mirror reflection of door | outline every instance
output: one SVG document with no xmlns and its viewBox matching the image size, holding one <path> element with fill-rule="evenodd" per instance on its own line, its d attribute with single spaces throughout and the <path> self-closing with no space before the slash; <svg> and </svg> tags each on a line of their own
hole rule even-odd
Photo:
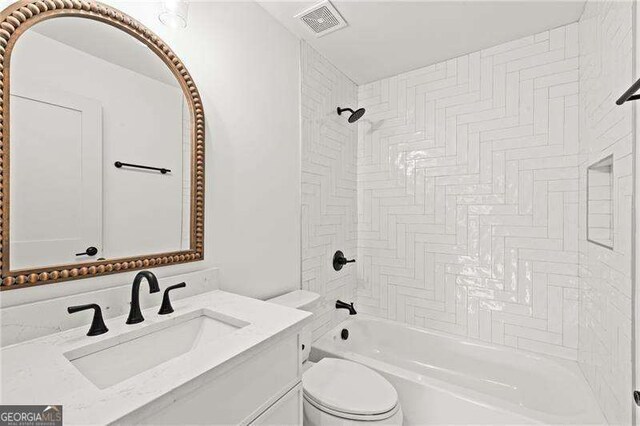
<svg viewBox="0 0 640 426">
<path fill-rule="evenodd" d="M 10 250 L 9 269 L 14 270 L 54 266 L 172 252 L 189 249 L 191 224 L 191 115 L 180 83 L 162 60 L 145 45 L 124 31 L 98 21 L 76 17 L 61 17 L 36 23 L 19 37 L 11 54 L 10 117 Z M 116 162 L 170 169 L 168 173 L 132 167 L 115 167 Z M 90 246 L 99 249 L 95 255 L 82 255 Z"/>
<path fill-rule="evenodd" d="M 97 101 L 45 87 L 30 86 L 12 90 L 11 100 L 11 159 L 13 164 L 30 166 L 12 168 L 10 175 L 11 202 L 10 207 L 11 229 L 10 264 L 14 270 L 42 265 L 63 264 L 96 259 L 101 256 L 102 238 L 102 199 L 101 195 L 102 177 L 102 145 L 101 106 Z M 88 247 L 96 247 L 99 251 L 94 255 L 76 255 L 86 251 Z M 33 117 L 38 117 L 39 125 L 34 125 Z"/>
</svg>

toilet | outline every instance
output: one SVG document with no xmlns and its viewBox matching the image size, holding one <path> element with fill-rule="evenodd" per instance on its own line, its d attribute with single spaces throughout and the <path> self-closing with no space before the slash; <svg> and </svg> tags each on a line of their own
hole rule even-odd
<svg viewBox="0 0 640 426">
<path fill-rule="evenodd" d="M 305 426 L 338 426 L 370 424 L 391 425 L 402 425 L 403 415 L 395 388 L 379 373 L 361 364 L 346 360 L 334 358 L 324 358 L 316 363 L 308 361 L 312 340 L 311 330 L 308 325 L 301 334 L 303 357 L 303 414 Z M 321 299 L 318 294 L 302 290 L 297 290 L 269 300 L 270 302 L 311 312 Z"/>
</svg>

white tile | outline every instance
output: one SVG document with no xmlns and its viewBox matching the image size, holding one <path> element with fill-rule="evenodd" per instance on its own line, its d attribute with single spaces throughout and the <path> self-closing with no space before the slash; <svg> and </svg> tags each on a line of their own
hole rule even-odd
<svg viewBox="0 0 640 426">
<path fill-rule="evenodd" d="M 561 336 L 563 332 L 563 288 L 549 285 L 547 294 L 548 298 L 548 328 L 550 332 L 559 333 Z M 550 284 L 548 279 L 547 283 Z M 577 330 L 577 323 L 576 326 L 576 332 Z"/>
<path fill-rule="evenodd" d="M 354 268 L 346 267 L 340 275 L 331 268 L 331 260 L 334 252 L 340 248 L 348 257 L 356 257 L 357 219 L 356 146 L 358 142 L 357 128 L 348 124 L 346 120 L 334 113 L 327 115 L 328 105 L 356 105 L 358 91 L 354 83 L 303 41 L 302 46 L 302 105 L 304 113 L 302 119 L 302 189 L 303 193 L 301 210 L 302 218 L 302 288 L 319 293 L 325 298 L 314 319 L 314 338 L 319 337 L 340 321 L 332 305 L 337 297 L 348 302 L 355 299 L 356 273 Z M 386 314 L 386 306 L 381 306 L 379 302 L 387 293 L 381 293 L 378 285 L 373 288 L 364 280 L 364 287 L 376 297 L 364 300 L 363 309 L 374 314 Z M 324 126 L 317 126 L 318 120 L 323 120 Z M 373 92 L 363 90 L 369 97 Z M 306 93 L 314 93 L 313 98 Z"/>
<path fill-rule="evenodd" d="M 386 315 L 415 325 L 576 360 L 578 328 L 573 309 L 579 301 L 573 298 L 579 286 L 578 271 L 579 260 L 577 196 L 581 187 L 578 157 L 579 113 L 579 25 L 572 24 L 368 85 L 360 90 L 359 104 L 368 107 L 367 118 L 379 124 L 372 133 L 364 123 L 360 128 L 357 168 L 358 254 L 365 257 L 358 265 L 358 295 L 378 315 Z M 310 169 L 316 174 L 330 167 L 341 167 L 330 158 L 324 167 Z M 312 207 L 324 208 L 319 199 Z M 331 200 L 332 191 L 323 193 Z M 332 183 L 341 177 L 331 175 Z"/>
<path fill-rule="evenodd" d="M 618 197 L 613 207 L 617 231 L 622 241 L 614 242 L 614 253 L 586 241 L 586 195 L 582 189 L 586 187 L 585 170 L 589 164 L 611 153 L 628 153 L 633 147 L 629 126 L 633 118 L 631 109 L 615 108 L 612 103 L 616 94 L 630 85 L 633 79 L 632 73 L 633 41 L 632 30 L 633 2 L 588 1 L 577 29 L 572 25 L 567 31 L 565 48 L 567 57 L 575 55 L 579 45 L 580 73 L 580 90 L 578 104 L 570 97 L 565 97 L 566 104 L 577 107 L 577 111 L 567 108 L 565 112 L 566 122 L 579 122 L 580 139 L 572 138 L 564 147 L 579 152 L 581 158 L 580 193 L 579 204 L 565 204 L 565 250 L 579 250 L 580 256 L 579 294 L 574 286 L 564 289 L 564 346 L 578 349 L 580 365 L 610 424 L 631 424 L 632 406 L 628 403 L 631 375 L 631 342 L 622 336 L 631 334 L 620 331 L 631 326 L 631 246 L 623 241 L 632 233 L 631 222 L 625 218 L 632 211 L 631 204 L 625 204 L 624 197 Z M 615 171 L 619 183 L 631 177 L 631 168 L 623 167 Z M 577 230 L 566 225 L 578 221 L 580 226 Z M 579 323 L 579 334 L 575 332 L 575 323 Z"/>
</svg>

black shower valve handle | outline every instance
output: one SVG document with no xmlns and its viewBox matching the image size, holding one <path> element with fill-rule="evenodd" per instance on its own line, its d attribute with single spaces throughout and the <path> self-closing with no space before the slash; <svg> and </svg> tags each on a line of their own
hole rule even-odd
<svg viewBox="0 0 640 426">
<path fill-rule="evenodd" d="M 344 255 L 342 251 L 338 250 L 334 255 L 333 260 L 333 266 L 334 270 L 339 271 L 343 268 L 342 267 L 348 263 L 354 263 L 357 261 L 354 259 L 347 260 Z"/>
</svg>

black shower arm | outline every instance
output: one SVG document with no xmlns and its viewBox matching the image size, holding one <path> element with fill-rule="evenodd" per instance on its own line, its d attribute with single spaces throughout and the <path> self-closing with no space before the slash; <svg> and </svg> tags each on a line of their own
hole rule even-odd
<svg viewBox="0 0 640 426">
<path fill-rule="evenodd" d="M 340 108 L 339 106 L 338 110 L 340 115 L 343 112 L 347 111 L 353 114 L 355 111 L 353 109 L 346 107 L 348 108 Z"/>
</svg>

